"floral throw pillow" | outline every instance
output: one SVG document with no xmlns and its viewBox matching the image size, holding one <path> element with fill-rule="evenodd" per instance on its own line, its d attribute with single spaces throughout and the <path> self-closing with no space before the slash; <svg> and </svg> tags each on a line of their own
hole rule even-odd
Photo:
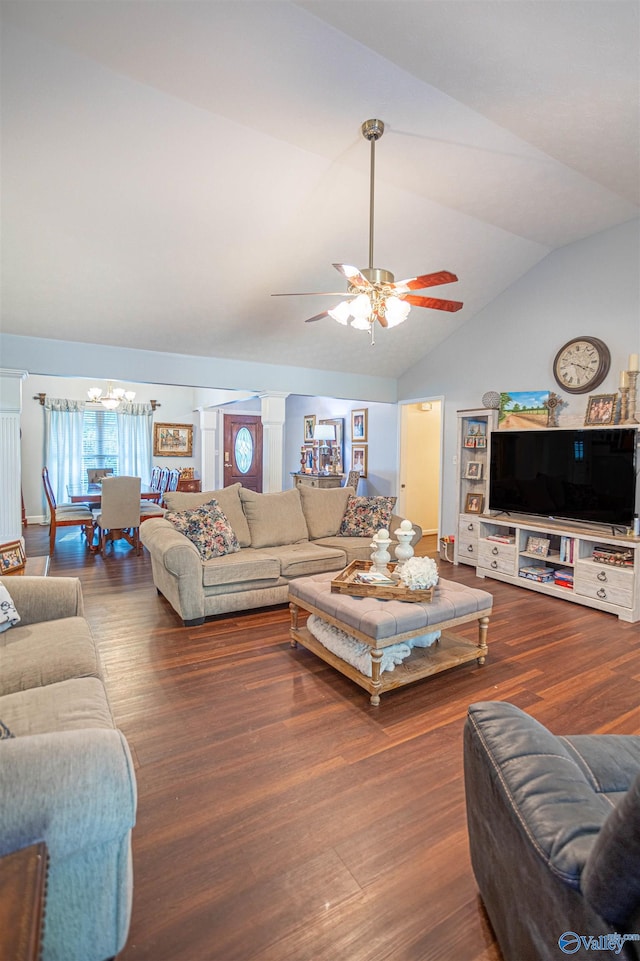
<svg viewBox="0 0 640 961">
<path fill-rule="evenodd" d="M 239 542 L 224 513 L 215 499 L 199 507 L 190 510 L 176 511 L 167 511 L 163 518 L 175 526 L 177 530 L 189 539 L 197 548 L 201 556 L 205 560 L 236 552 L 240 550 Z"/>
<path fill-rule="evenodd" d="M 364 496 L 350 495 L 339 531 L 339 535 L 346 536 L 372 536 L 379 530 L 383 528 L 388 529 L 397 498 L 384 496 Z"/>
</svg>

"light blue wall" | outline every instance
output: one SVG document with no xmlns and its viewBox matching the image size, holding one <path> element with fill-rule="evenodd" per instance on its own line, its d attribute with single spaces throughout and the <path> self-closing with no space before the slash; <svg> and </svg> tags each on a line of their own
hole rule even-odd
<svg viewBox="0 0 640 961">
<path fill-rule="evenodd" d="M 551 364 L 563 343 L 579 335 L 592 335 L 603 339 L 611 351 L 611 370 L 597 393 L 614 393 L 618 387 L 620 370 L 628 368 L 628 354 L 640 352 L 640 221 L 635 220 L 553 252 L 515 284 L 400 379 L 398 393 L 400 401 L 440 394 L 444 395 L 443 530 L 454 530 L 456 475 L 453 459 L 456 453 L 457 410 L 481 407 L 483 394 L 488 390 L 505 391 L 536 389 L 556 390 L 569 403 L 560 416 L 560 426 L 582 426 L 588 395 L 562 395 L 554 379 Z"/>
</svg>

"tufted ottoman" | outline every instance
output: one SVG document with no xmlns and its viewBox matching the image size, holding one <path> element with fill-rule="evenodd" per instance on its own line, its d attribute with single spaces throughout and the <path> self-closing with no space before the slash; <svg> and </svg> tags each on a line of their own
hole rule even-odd
<svg viewBox="0 0 640 961">
<path fill-rule="evenodd" d="M 336 574 L 328 573 L 294 579 L 289 586 L 289 603 L 291 614 L 291 647 L 299 643 L 369 692 L 371 704 L 378 707 L 381 694 L 474 659 L 482 666 L 487 654 L 487 632 L 493 597 L 487 592 L 440 578 L 431 603 L 383 600 L 372 597 L 359 597 L 331 592 L 331 582 Z M 301 624 L 299 614 L 301 610 L 313 614 L 369 646 L 371 657 L 371 678 L 328 649 Z M 433 631 L 442 631 L 439 640 L 429 648 L 414 648 L 410 656 L 392 671 L 381 673 L 380 666 L 384 648 Z M 475 644 L 451 632 L 451 628 L 473 621 L 478 621 L 478 640 Z"/>
</svg>

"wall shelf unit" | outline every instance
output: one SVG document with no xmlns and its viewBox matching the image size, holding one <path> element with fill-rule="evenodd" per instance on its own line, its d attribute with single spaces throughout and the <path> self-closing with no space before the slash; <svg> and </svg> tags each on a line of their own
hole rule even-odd
<svg viewBox="0 0 640 961">
<path fill-rule="evenodd" d="M 454 564 L 462 563 L 476 566 L 478 558 L 478 544 L 479 516 L 488 505 L 489 458 L 491 437 L 491 431 L 497 429 L 498 417 L 498 410 L 482 408 L 458 411 L 457 454 L 457 494 L 458 516 L 457 533 L 454 548 Z M 469 506 L 476 507 L 475 511 L 469 511 Z"/>
</svg>

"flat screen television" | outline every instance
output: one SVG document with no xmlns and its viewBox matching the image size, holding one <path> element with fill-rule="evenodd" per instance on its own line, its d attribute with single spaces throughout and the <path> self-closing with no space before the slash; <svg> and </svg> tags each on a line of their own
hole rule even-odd
<svg viewBox="0 0 640 961">
<path fill-rule="evenodd" d="M 636 454 L 637 432 L 632 428 L 620 427 L 605 429 L 557 429 L 493 432 L 491 436 L 489 508 L 492 512 L 517 513 L 619 527 L 631 527 L 636 509 Z"/>
</svg>

